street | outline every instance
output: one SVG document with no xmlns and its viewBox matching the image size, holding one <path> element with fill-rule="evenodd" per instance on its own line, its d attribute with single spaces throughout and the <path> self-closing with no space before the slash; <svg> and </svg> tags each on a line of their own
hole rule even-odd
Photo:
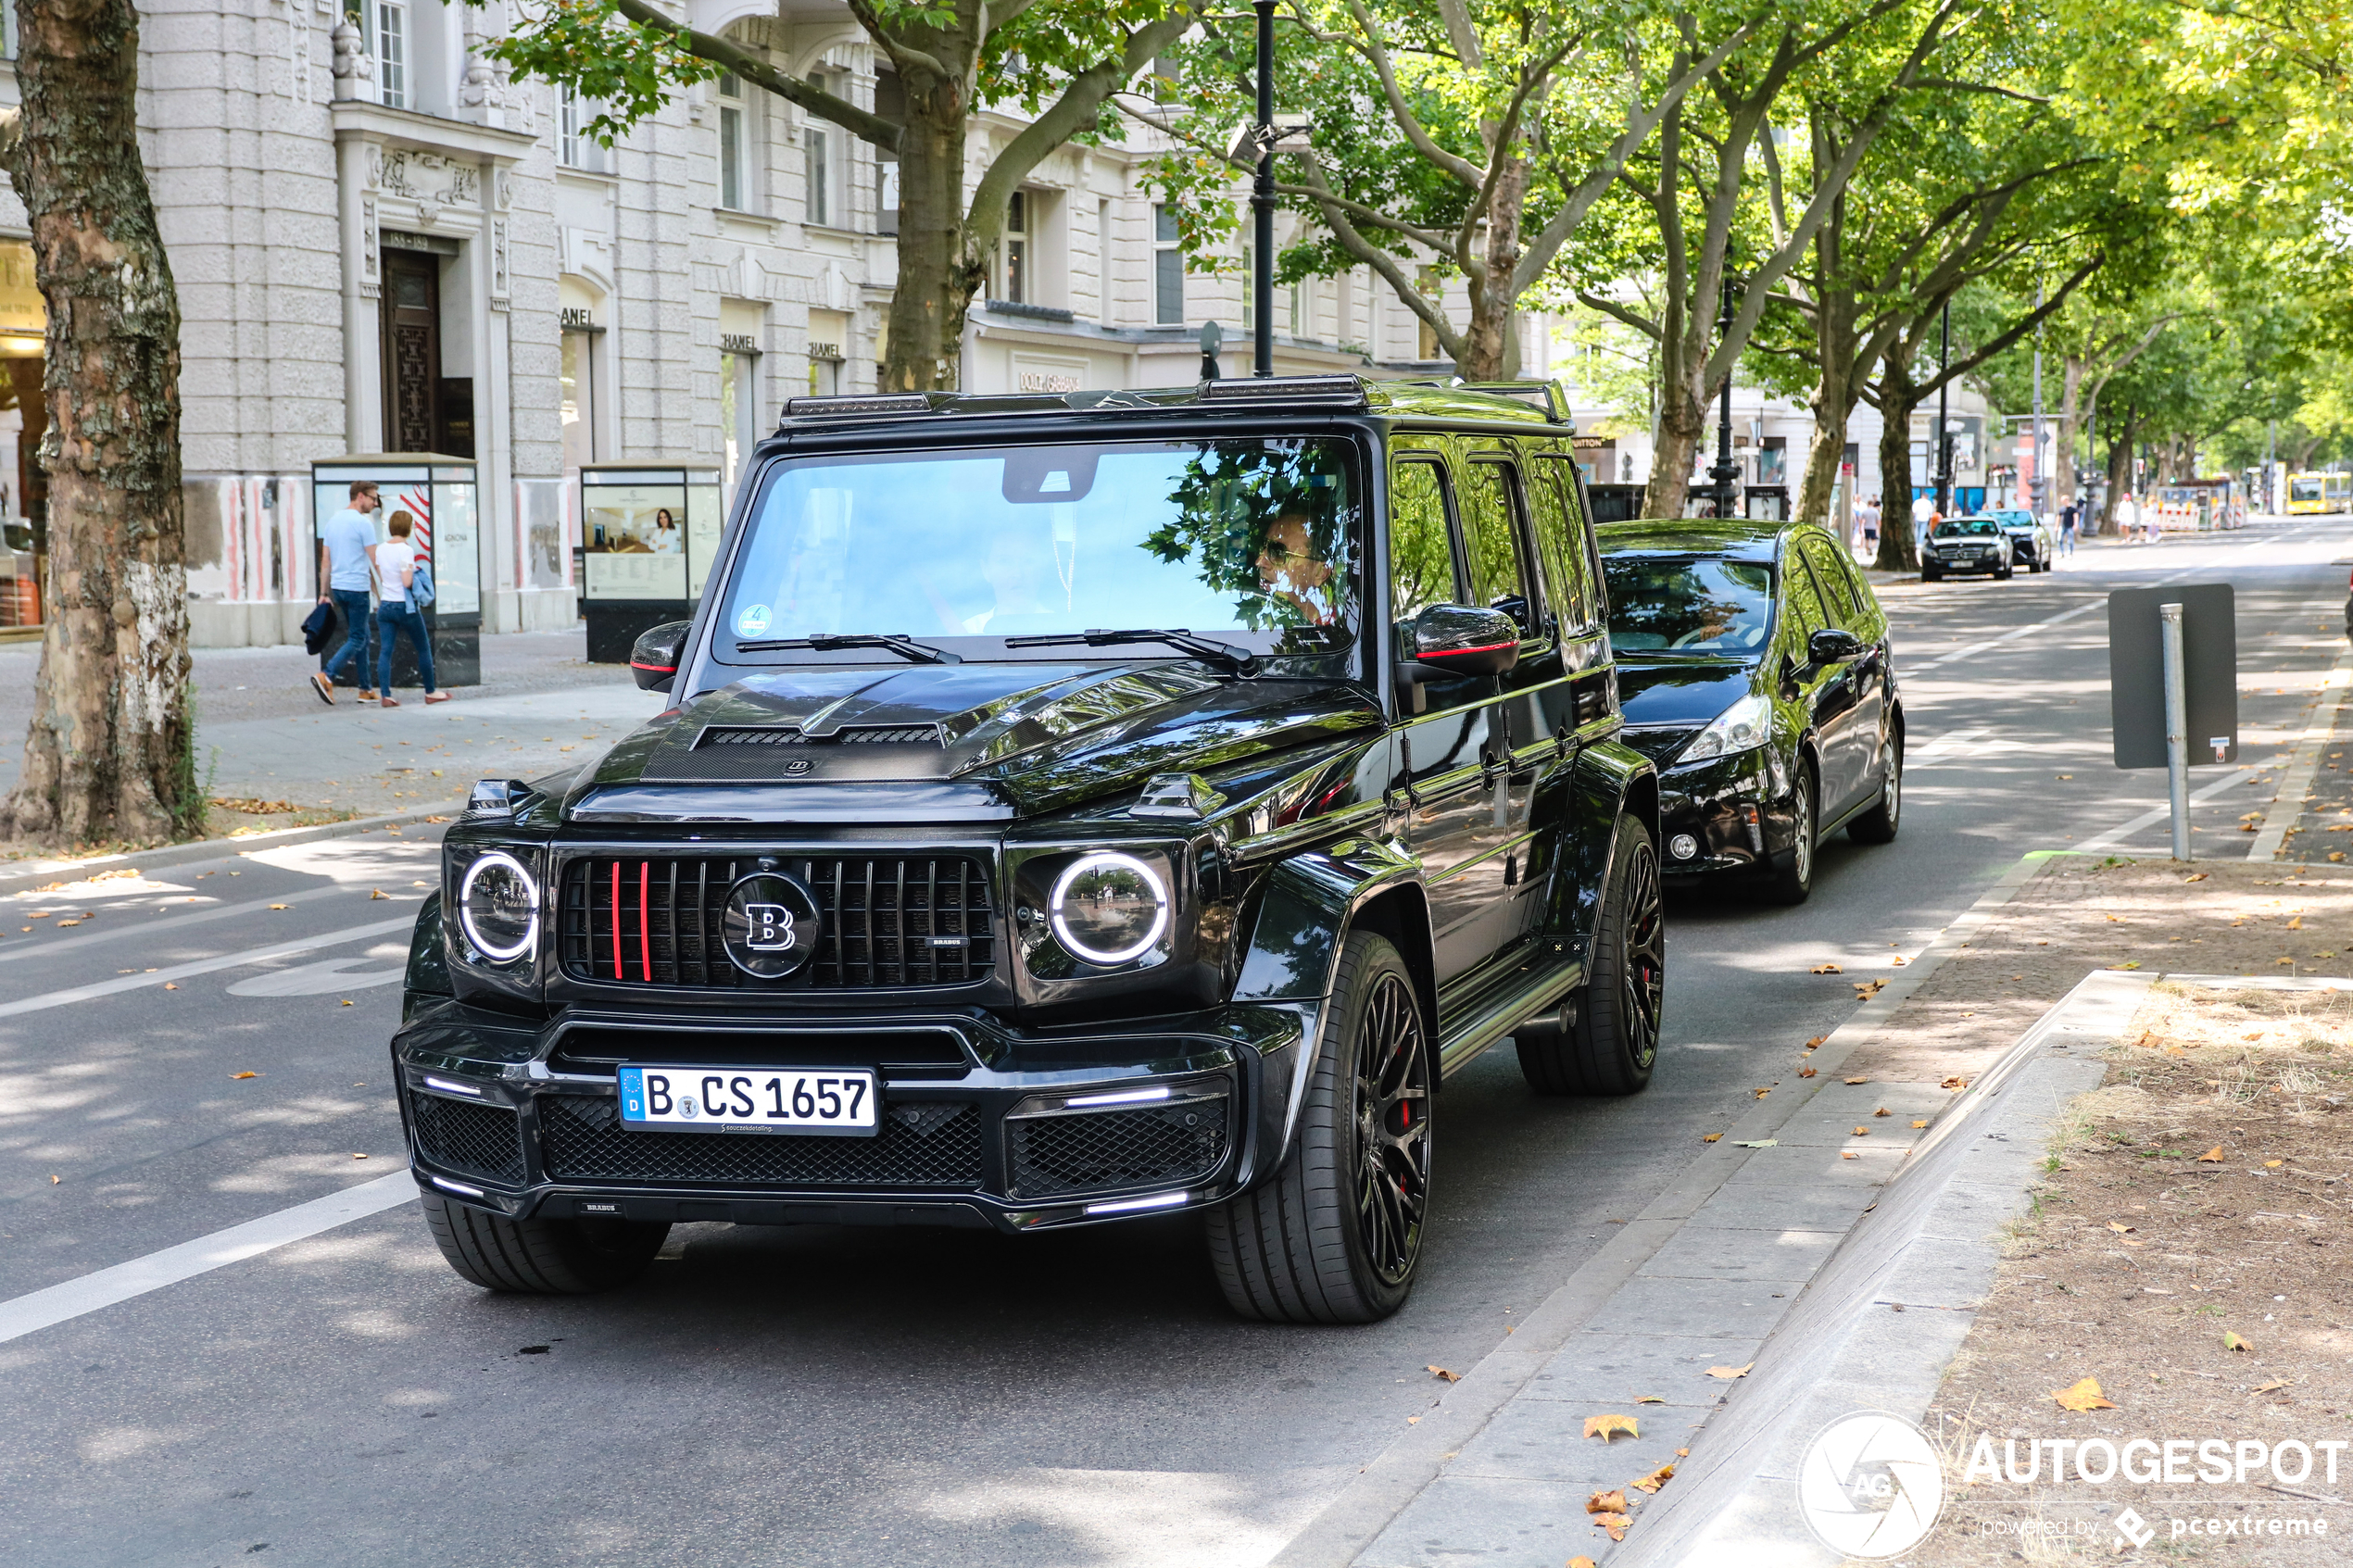
<svg viewBox="0 0 2353 1568">
<path fill-rule="evenodd" d="M 486 1296 L 447 1271 L 411 1201 L 0 1342 L 0 1562 L 50 1564 L 667 1562 L 1228 1566 L 1265 1562 L 1435 1399 L 1433 1367 L 1466 1372 L 1665 1185 L 1807 1039 L 1852 1011 L 1850 983 L 1917 952 L 2030 848 L 2165 855 L 2163 773 L 2118 774 L 2109 759 L 2105 594 L 2115 587 L 2221 580 L 2237 587 L 2243 765 L 2195 774 L 2196 853 L 2241 859 L 2344 639 L 2342 607 L 2353 520 L 2310 517 L 2137 546 L 2090 546 L 2048 576 L 1882 585 L 1910 730 L 1906 822 L 1894 846 L 1824 845 L 1812 901 L 1794 909 L 1713 896 L 1671 901 L 1666 1045 L 1650 1091 L 1624 1101 L 1534 1098 L 1503 1047 L 1448 1083 L 1439 1103 L 1436 1221 L 1416 1292 L 1402 1313 L 1368 1328 L 1311 1329 L 1236 1323 L 1208 1273 L 1195 1218 L 1155 1220 L 1018 1238 L 971 1231 L 679 1226 L 648 1281 L 610 1296 L 556 1299 Z M 430 828 L 412 828 L 0 898 L 0 1314 L 11 1300 L 401 1171 L 404 1149 L 386 1056 L 410 918 L 437 872 Z"/>
</svg>

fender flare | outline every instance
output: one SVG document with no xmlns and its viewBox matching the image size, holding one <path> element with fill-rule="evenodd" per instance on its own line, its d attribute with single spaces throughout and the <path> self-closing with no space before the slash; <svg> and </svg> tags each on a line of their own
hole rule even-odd
<svg viewBox="0 0 2353 1568">
<path fill-rule="evenodd" d="M 1567 839 L 1550 895 L 1547 934 L 1568 936 L 1579 962 L 1589 962 L 1602 899 L 1619 845 L 1618 821 L 1629 814 L 1642 823 L 1656 846 L 1660 834 L 1660 790 L 1655 766 L 1647 759 L 1614 737 L 1580 748 L 1568 781 Z"/>
<path fill-rule="evenodd" d="M 404 1014 L 413 1013 L 421 997 L 446 998 L 455 995 L 448 971 L 441 894 L 438 888 L 425 897 L 415 922 L 404 978 Z"/>
</svg>

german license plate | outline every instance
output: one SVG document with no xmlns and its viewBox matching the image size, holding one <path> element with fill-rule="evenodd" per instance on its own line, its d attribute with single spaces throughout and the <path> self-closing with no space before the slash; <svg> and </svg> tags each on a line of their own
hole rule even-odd
<svg viewBox="0 0 2353 1568">
<path fill-rule="evenodd" d="M 862 1069 L 785 1069 L 679 1066 L 623 1066 L 619 1073 L 621 1121 L 629 1129 L 677 1132 L 870 1136 L 878 1131 L 877 1086 L 874 1071 Z"/>
</svg>

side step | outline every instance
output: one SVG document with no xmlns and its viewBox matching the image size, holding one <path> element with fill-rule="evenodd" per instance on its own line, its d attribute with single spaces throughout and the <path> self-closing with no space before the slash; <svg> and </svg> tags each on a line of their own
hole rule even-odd
<svg viewBox="0 0 2353 1568">
<path fill-rule="evenodd" d="M 1561 999 L 1585 984 L 1585 968 L 1580 959 L 1569 959 L 1523 971 L 1486 997 L 1482 1005 L 1462 1019 L 1449 1022 L 1440 1033 L 1440 1071 L 1441 1078 L 1453 1075 L 1493 1045 L 1509 1036 L 1519 1023 Z"/>
</svg>

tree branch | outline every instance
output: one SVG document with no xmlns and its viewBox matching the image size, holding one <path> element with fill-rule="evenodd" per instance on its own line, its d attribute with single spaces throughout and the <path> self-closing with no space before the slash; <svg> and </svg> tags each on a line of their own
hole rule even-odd
<svg viewBox="0 0 2353 1568">
<path fill-rule="evenodd" d="M 644 0 L 614 0 L 619 13 L 641 26 L 668 33 L 693 56 L 709 61 L 886 151 L 899 151 L 903 128 L 775 69 L 764 59 L 723 38 L 697 31 L 664 15 Z"/>
</svg>

